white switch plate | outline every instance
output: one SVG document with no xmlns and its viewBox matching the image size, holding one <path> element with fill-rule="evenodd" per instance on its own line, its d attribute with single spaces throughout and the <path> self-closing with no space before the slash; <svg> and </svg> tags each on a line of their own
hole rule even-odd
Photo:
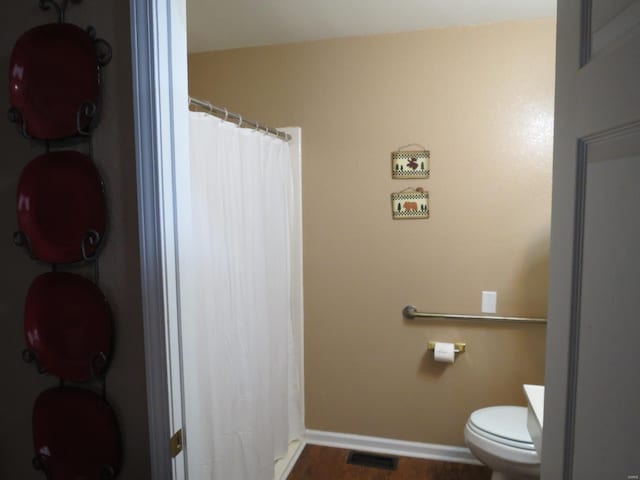
<svg viewBox="0 0 640 480">
<path fill-rule="evenodd" d="M 493 291 L 482 291 L 482 313 L 496 313 L 497 297 L 497 293 Z"/>
</svg>

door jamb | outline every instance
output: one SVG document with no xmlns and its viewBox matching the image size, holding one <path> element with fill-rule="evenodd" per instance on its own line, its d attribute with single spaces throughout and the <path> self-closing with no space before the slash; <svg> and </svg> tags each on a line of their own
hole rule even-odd
<svg viewBox="0 0 640 480">
<path fill-rule="evenodd" d="M 149 439 L 151 475 L 154 480 L 186 479 L 186 465 L 185 454 L 171 458 L 169 443 L 172 434 L 183 426 L 179 306 L 177 248 L 177 215 L 174 202 L 175 186 L 174 180 L 177 157 L 188 158 L 188 85 L 186 35 L 186 0 L 130 0 L 132 64 L 137 177 L 141 282 L 145 347 L 145 368 L 147 387 L 148 409 Z"/>
</svg>

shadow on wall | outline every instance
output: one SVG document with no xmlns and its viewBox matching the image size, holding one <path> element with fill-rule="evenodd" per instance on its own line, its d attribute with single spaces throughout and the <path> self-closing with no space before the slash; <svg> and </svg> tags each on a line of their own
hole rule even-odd
<svg viewBox="0 0 640 480">
<path fill-rule="evenodd" d="M 418 370 L 419 374 L 422 375 L 434 378 L 440 377 L 451 364 L 446 363 L 442 363 L 434 361 L 433 355 L 433 351 L 425 351 L 425 352 L 421 359 Z"/>
<path fill-rule="evenodd" d="M 530 332 L 527 325 L 521 325 L 478 319 L 455 320 L 435 318 L 411 320 L 404 319 L 405 325 L 415 327 L 428 332 L 425 336 L 437 338 L 438 341 L 449 342 L 464 341 L 467 345 L 467 351 L 460 353 L 456 353 L 454 362 L 450 363 L 434 361 L 434 350 L 428 350 L 425 342 L 425 351 L 421 358 L 417 368 L 417 375 L 430 381 L 445 380 L 447 372 L 456 381 L 466 382 L 460 375 L 466 371 L 478 375 L 484 376 L 489 374 L 493 363 L 500 358 L 504 351 L 511 349 L 511 339 L 516 342 L 526 340 Z M 532 327 L 539 328 L 539 324 Z"/>
<path fill-rule="evenodd" d="M 522 315 L 537 317 L 547 317 L 547 312 L 539 309 L 547 306 L 548 288 L 540 288 L 541 285 L 548 285 L 549 269 L 550 260 L 549 255 L 550 248 L 548 231 L 539 234 L 530 244 L 523 257 L 521 268 L 511 284 L 511 288 L 506 294 L 505 298 L 508 298 L 513 305 L 522 305 L 526 310 L 522 312 Z"/>
<path fill-rule="evenodd" d="M 508 350 L 514 350 L 514 355 L 518 355 L 518 348 L 531 341 L 536 345 L 541 342 L 544 351 L 544 336 L 529 336 L 544 327 L 540 325 L 520 325 L 511 323 L 491 322 L 484 320 L 466 320 L 461 322 L 435 318 L 411 320 L 403 319 L 404 325 L 414 328 L 425 329 L 427 321 L 430 332 L 428 336 L 438 337 L 439 341 L 465 341 L 470 342 L 468 351 L 457 356 L 454 364 L 443 363 L 434 361 L 433 352 L 426 349 L 417 366 L 417 376 L 434 381 L 447 381 L 448 369 L 469 370 L 483 377 L 496 368 L 494 355 L 490 351 L 496 348 L 503 353 Z M 522 256 L 522 262 L 508 290 L 498 296 L 503 301 L 498 307 L 499 314 L 532 317 L 546 317 L 546 309 L 548 292 L 546 288 L 540 288 L 548 284 L 549 268 L 549 236 L 547 232 L 541 232 L 531 242 Z M 459 379 L 460 372 L 451 371 L 451 376 Z M 543 362 L 543 358 L 537 359 L 531 358 L 533 362 Z M 509 370 L 507 366 L 501 365 L 499 369 Z M 518 378 L 517 383 L 523 383 Z"/>
</svg>

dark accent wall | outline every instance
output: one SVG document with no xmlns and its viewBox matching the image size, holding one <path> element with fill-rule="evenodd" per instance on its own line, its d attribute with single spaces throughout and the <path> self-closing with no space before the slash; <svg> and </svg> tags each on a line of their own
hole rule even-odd
<svg viewBox="0 0 640 480">
<path fill-rule="evenodd" d="M 106 239 L 100 262 L 100 285 L 112 308 L 116 335 L 113 361 L 107 377 L 107 398 L 117 413 L 122 435 L 124 453 L 123 466 L 119 479 L 143 480 L 150 478 L 149 451 L 143 329 L 140 286 L 136 183 L 131 75 L 131 46 L 128 2 L 113 2 L 86 0 L 78 5 L 71 4 L 67 12 L 67 21 L 83 27 L 94 25 L 99 36 L 110 42 L 113 48 L 113 59 L 104 72 L 102 117 L 93 138 L 93 156 L 107 188 L 108 222 Z M 0 372 L 2 383 L 0 398 L 0 478 L 25 480 L 43 478 L 42 474 L 32 469 L 31 411 L 34 400 L 40 392 L 56 383 L 55 379 L 38 375 L 33 366 L 23 363 L 20 352 L 24 348 L 22 318 L 25 294 L 34 277 L 49 268 L 31 261 L 24 252 L 12 244 L 12 234 L 17 229 L 15 210 L 15 192 L 21 169 L 31 159 L 43 151 L 41 146 L 32 146 L 19 135 L 2 114 L 0 120 L 0 279 Z M 37 25 L 54 21 L 54 14 L 40 11 L 37 0 L 13 1 L 0 20 L 0 113 L 8 110 L 8 64 L 13 44 L 23 32 Z"/>
</svg>

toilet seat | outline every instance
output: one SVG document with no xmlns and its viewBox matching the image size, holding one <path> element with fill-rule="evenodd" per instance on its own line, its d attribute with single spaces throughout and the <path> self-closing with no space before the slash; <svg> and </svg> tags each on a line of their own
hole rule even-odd
<svg viewBox="0 0 640 480">
<path fill-rule="evenodd" d="M 524 479 L 539 480 L 540 470 L 540 459 L 526 427 L 527 411 L 526 407 L 504 406 L 485 408 L 472 413 L 464 429 L 464 436 L 466 444 L 474 456 L 493 471 L 492 479 Z"/>
<path fill-rule="evenodd" d="M 487 440 L 495 442 L 499 444 L 522 450 L 531 451 L 535 451 L 535 447 L 526 426 L 527 418 L 527 410 L 525 407 L 511 406 L 495 406 L 481 409 L 472 413 L 468 420 L 467 427 L 477 435 Z"/>
</svg>

